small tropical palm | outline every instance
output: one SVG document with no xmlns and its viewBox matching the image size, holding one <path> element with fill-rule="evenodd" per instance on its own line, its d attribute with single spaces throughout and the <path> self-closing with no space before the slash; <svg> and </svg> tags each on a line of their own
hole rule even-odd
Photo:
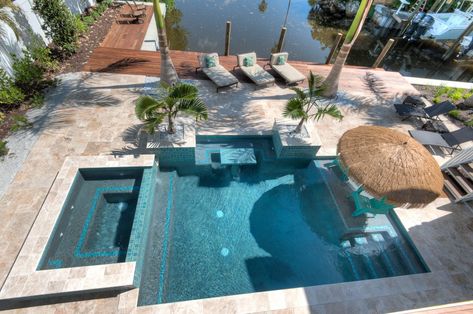
<svg viewBox="0 0 473 314">
<path fill-rule="evenodd" d="M 304 123 L 310 119 L 318 121 L 326 115 L 331 116 L 339 120 L 343 119 L 343 116 L 339 109 L 333 104 L 322 105 L 317 102 L 322 98 L 323 86 L 321 86 L 322 78 L 310 72 L 308 80 L 308 90 L 304 91 L 296 87 L 290 89 L 296 92 L 296 95 L 288 101 L 284 110 L 283 115 L 285 117 L 293 119 L 301 119 L 293 133 L 300 133 Z"/>
<path fill-rule="evenodd" d="M 135 110 L 136 116 L 142 121 L 147 132 L 153 134 L 157 126 L 167 119 L 168 125 L 167 132 L 171 134 L 175 133 L 174 120 L 178 113 L 185 113 L 195 117 L 196 120 L 206 120 L 208 116 L 206 105 L 198 96 L 198 91 L 196 87 L 189 84 L 179 83 L 172 86 L 163 84 L 165 95 L 158 99 L 148 96 L 142 96 L 137 100 Z"/>
</svg>

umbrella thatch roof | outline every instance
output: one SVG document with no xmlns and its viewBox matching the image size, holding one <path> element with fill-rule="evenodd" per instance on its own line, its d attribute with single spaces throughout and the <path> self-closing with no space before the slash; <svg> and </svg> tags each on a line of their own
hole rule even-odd
<svg viewBox="0 0 473 314">
<path fill-rule="evenodd" d="M 338 151 L 341 164 L 348 172 L 349 176 L 364 186 L 364 189 L 374 196 L 379 197 L 386 196 L 388 202 L 398 205 L 416 205 L 427 204 L 434 200 L 441 195 L 443 187 L 443 177 L 438 164 L 426 148 L 409 136 L 391 129 L 377 126 L 360 126 L 344 133 L 338 144 Z"/>
</svg>

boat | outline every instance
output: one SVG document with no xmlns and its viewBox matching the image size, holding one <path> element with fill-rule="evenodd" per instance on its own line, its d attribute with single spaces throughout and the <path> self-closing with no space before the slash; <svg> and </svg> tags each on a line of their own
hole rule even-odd
<svg viewBox="0 0 473 314">
<path fill-rule="evenodd" d="M 427 39 L 431 39 L 439 41 L 456 40 L 465 30 L 473 21 L 473 14 L 470 12 L 464 12 L 455 8 L 454 12 L 448 13 L 428 13 L 427 15 L 432 17 L 434 20 L 434 22 L 424 35 L 420 38 Z"/>
</svg>

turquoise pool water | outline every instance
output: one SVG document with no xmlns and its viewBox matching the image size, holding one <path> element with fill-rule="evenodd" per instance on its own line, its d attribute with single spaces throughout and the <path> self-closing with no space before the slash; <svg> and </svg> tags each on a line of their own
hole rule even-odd
<svg viewBox="0 0 473 314">
<path fill-rule="evenodd" d="M 333 170 L 326 167 L 327 161 L 301 160 L 276 160 L 270 138 L 222 140 L 199 137 L 195 163 L 181 163 L 161 168 L 157 174 L 154 195 L 154 205 L 145 252 L 142 261 L 139 305 L 171 302 L 261 291 L 334 283 L 424 272 L 427 270 L 402 228 L 398 227 L 393 218 L 382 215 L 371 218 L 352 218 L 353 202 L 347 198 L 349 191 Z M 244 157 L 248 165 L 221 165 L 215 155 L 222 149 L 240 149 L 253 147 L 256 163 L 250 162 L 253 158 Z M 161 164 L 169 164 L 164 159 Z"/>
<path fill-rule="evenodd" d="M 37 269 L 47 269 L 62 268 L 124 262 L 126 258 L 140 190 L 143 174 L 143 168 L 104 168 L 100 169 L 80 169 L 76 176 L 72 187 L 54 229 L 40 263 Z"/>
</svg>

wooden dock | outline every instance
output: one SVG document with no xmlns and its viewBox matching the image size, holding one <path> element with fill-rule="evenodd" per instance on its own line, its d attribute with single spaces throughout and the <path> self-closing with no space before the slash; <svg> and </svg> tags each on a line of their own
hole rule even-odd
<svg viewBox="0 0 473 314">
<path fill-rule="evenodd" d="M 140 50 L 149 26 L 153 16 L 153 6 L 146 6 L 145 17 L 142 18 L 143 22 L 142 24 L 130 24 L 123 22 L 131 19 L 127 17 L 132 11 L 128 5 L 123 5 L 121 8 L 120 13 L 115 22 L 110 29 L 107 35 L 101 44 L 101 47 Z"/>
<path fill-rule="evenodd" d="M 158 52 L 102 47 L 98 47 L 92 54 L 87 64 L 83 67 L 83 71 L 128 74 L 152 76 L 160 76 L 160 54 Z M 379 69 L 374 69 L 363 67 L 349 66 L 345 66 L 342 74 L 342 78 L 340 82 L 340 88 L 346 90 L 360 91 L 361 92 L 369 88 L 363 78 L 367 72 L 375 73 L 376 77 L 380 79 L 385 86 L 388 86 L 390 91 L 396 91 L 396 93 L 419 93 L 397 72 L 390 72 Z M 195 70 L 198 65 L 198 58 L 199 52 L 177 51 L 171 51 L 171 57 L 179 77 L 186 79 L 208 79 L 202 72 L 195 73 Z M 289 63 L 307 76 L 311 70 L 314 74 L 325 76 L 329 73 L 331 66 L 290 60 Z M 236 64 L 236 56 L 220 56 L 220 62 L 223 66 L 234 74 L 241 82 L 250 83 L 250 80 L 238 69 L 232 70 Z M 258 64 L 263 66 L 269 61 L 266 59 L 258 59 Z M 278 78 L 274 71 L 269 70 L 269 72 Z M 278 83 L 283 83 L 281 79 L 278 79 Z"/>
</svg>

